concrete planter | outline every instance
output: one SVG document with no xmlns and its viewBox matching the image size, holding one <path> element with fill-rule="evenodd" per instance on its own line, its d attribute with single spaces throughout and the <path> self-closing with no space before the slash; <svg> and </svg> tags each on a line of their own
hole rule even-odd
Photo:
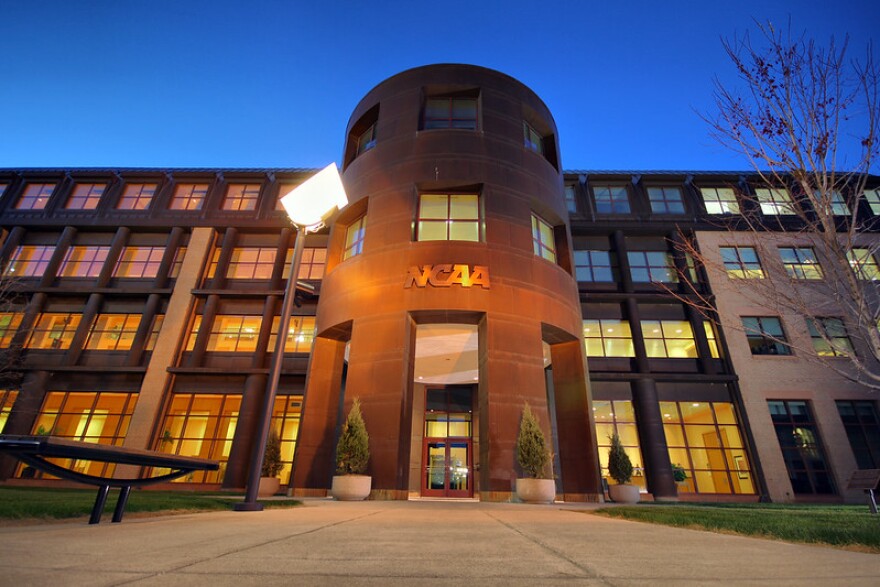
<svg viewBox="0 0 880 587">
<path fill-rule="evenodd" d="M 261 477 L 258 488 L 258 497 L 268 497 L 276 494 L 280 488 L 280 479 L 276 477 Z"/>
<path fill-rule="evenodd" d="M 616 503 L 638 503 L 640 500 L 640 491 L 638 486 L 627 484 L 613 484 L 609 486 L 609 497 Z"/>
<path fill-rule="evenodd" d="M 357 501 L 366 499 L 369 495 L 371 490 L 371 477 L 363 475 L 339 475 L 333 477 L 332 483 L 331 494 L 334 499 L 341 501 Z"/>
<path fill-rule="evenodd" d="M 555 500 L 556 494 L 555 480 L 551 479 L 517 478 L 516 483 L 516 494 L 519 499 L 526 503 L 551 503 Z"/>
</svg>

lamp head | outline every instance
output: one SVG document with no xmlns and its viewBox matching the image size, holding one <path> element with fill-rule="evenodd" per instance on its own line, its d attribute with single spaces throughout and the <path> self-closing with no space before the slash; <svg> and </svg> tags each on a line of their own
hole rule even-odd
<svg viewBox="0 0 880 587">
<path fill-rule="evenodd" d="M 286 194 L 280 200 L 288 216 L 296 226 L 308 230 L 322 225 L 323 221 L 328 218 L 333 211 L 346 205 L 348 201 L 338 170 L 335 163 L 332 163 Z"/>
</svg>

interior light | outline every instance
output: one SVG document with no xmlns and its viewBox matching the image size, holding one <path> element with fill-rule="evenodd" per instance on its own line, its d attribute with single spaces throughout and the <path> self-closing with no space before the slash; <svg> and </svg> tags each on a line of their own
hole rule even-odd
<svg viewBox="0 0 880 587">
<path fill-rule="evenodd" d="M 692 406 L 694 407 L 698 407 L 701 405 L 698 403 L 693 403 Z"/>
</svg>

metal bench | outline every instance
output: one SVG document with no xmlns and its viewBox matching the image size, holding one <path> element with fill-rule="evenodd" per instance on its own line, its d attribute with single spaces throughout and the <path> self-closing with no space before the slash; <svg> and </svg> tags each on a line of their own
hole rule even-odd
<svg viewBox="0 0 880 587">
<path fill-rule="evenodd" d="M 876 515 L 878 511 L 874 493 L 880 483 L 880 469 L 864 469 L 854 471 L 848 483 L 848 489 L 853 490 L 864 490 L 868 497 L 868 503 L 871 513 Z"/>
<path fill-rule="evenodd" d="M 48 436 L 10 436 L 0 435 L 0 452 L 8 453 L 34 468 L 58 477 L 98 487 L 98 493 L 88 524 L 99 524 L 106 502 L 110 487 L 117 487 L 121 489 L 112 520 L 115 524 L 121 522 L 131 489 L 172 480 L 198 470 L 219 470 L 219 461 L 192 457 L 178 456 L 159 452 L 82 442 Z M 172 469 L 169 473 L 148 478 L 118 479 L 94 476 L 68 469 L 46 460 L 52 458 L 63 458 Z"/>
</svg>

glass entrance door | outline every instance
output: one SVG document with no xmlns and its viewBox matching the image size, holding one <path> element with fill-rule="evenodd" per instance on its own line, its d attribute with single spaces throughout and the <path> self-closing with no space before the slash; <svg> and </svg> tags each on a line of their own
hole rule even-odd
<svg viewBox="0 0 880 587">
<path fill-rule="evenodd" d="M 472 388 L 468 386 L 450 386 L 443 388 L 429 388 L 426 392 L 426 405 L 423 450 L 424 475 L 422 486 L 422 495 L 434 497 L 473 497 L 473 457 L 471 433 L 472 427 Z"/>
</svg>

